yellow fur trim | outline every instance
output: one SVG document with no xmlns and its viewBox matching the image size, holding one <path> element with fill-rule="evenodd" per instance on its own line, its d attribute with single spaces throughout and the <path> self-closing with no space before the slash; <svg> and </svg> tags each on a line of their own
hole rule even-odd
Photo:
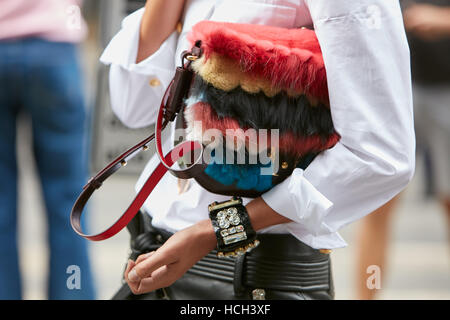
<svg viewBox="0 0 450 320">
<path fill-rule="evenodd" d="M 263 91 L 266 96 L 271 97 L 284 90 L 281 88 L 273 87 L 269 80 L 257 77 L 253 75 L 242 71 L 238 62 L 227 57 L 214 53 L 213 53 L 206 62 L 204 56 L 192 63 L 192 66 L 195 72 L 199 74 L 204 80 L 212 85 L 216 88 L 225 91 L 230 91 L 240 86 L 245 91 L 249 93 L 256 93 Z M 295 97 L 304 93 L 301 91 L 285 90 L 289 96 Z"/>
</svg>

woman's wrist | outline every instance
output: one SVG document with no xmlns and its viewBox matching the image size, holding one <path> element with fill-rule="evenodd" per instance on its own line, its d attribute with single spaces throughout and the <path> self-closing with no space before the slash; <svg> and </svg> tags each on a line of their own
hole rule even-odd
<svg viewBox="0 0 450 320">
<path fill-rule="evenodd" d="M 279 224 L 292 222 L 291 220 L 281 215 L 271 208 L 262 198 L 263 197 L 258 197 L 247 203 L 246 208 L 252 225 L 255 231 L 261 230 L 270 226 Z"/>
<path fill-rule="evenodd" d="M 194 228 L 196 236 L 200 243 L 204 243 L 204 245 L 211 249 L 209 251 L 215 249 L 217 245 L 217 241 L 215 233 L 210 219 L 206 219 L 198 222 L 194 225 Z"/>
<path fill-rule="evenodd" d="M 245 206 L 247 210 L 250 220 L 252 226 L 255 231 L 274 225 L 284 223 L 292 222 L 291 220 L 279 214 L 270 207 L 266 203 L 260 196 L 251 201 Z M 200 221 L 193 225 L 193 233 L 197 242 L 203 245 L 210 251 L 217 247 L 217 238 L 212 223 L 210 219 L 206 219 Z"/>
</svg>

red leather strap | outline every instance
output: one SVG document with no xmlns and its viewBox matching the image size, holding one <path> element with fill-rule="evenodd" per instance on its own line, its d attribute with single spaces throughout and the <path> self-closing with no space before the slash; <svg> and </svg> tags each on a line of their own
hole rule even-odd
<svg viewBox="0 0 450 320">
<path fill-rule="evenodd" d="M 201 143 L 194 141 L 186 141 L 181 143 L 176 146 L 164 157 L 161 142 L 161 133 L 169 121 L 165 117 L 166 105 L 169 93 L 173 85 L 172 81 L 164 95 L 159 110 L 155 133 L 153 134 L 125 152 L 103 169 L 94 177 L 89 180 L 85 187 L 73 206 L 70 217 L 72 227 L 76 233 L 85 238 L 92 241 L 99 241 L 107 239 L 118 233 L 130 222 L 140 209 L 148 197 L 167 171 L 169 171 L 178 177 L 187 178 L 193 177 L 197 173 L 204 169 L 205 165 L 201 160 L 203 152 L 203 147 Z M 110 176 L 122 167 L 125 163 L 139 152 L 146 149 L 148 144 L 156 137 L 156 147 L 157 153 L 160 158 L 161 162 L 149 177 L 128 208 L 114 224 L 101 233 L 90 235 L 83 233 L 81 226 L 81 218 L 83 210 L 87 202 L 95 191 L 100 188 L 103 182 Z M 171 168 L 174 163 L 186 154 L 199 154 L 196 159 L 193 165 L 185 169 L 177 170 Z"/>
<path fill-rule="evenodd" d="M 183 148 L 184 154 L 188 154 L 191 155 L 190 166 L 182 169 L 175 169 L 171 168 L 174 162 L 184 155 L 174 155 L 175 149 L 170 152 L 171 155 L 176 157 L 176 159 L 172 157 L 172 161 L 167 161 L 166 157 L 164 157 L 162 149 L 161 137 L 161 133 L 167 122 L 163 120 L 164 118 L 164 109 L 160 108 L 156 125 L 155 132 L 155 136 L 156 152 L 159 158 L 162 165 L 171 173 L 175 176 L 179 178 L 186 179 L 192 178 L 205 169 L 206 165 L 203 161 L 203 146 L 201 142 L 195 141 L 187 141 L 180 145 L 176 150 L 180 152 L 180 148 Z"/>
<path fill-rule="evenodd" d="M 93 235 L 88 235 L 83 232 L 81 226 L 81 217 L 82 211 L 87 201 L 99 186 L 94 183 L 89 183 L 80 195 L 76 202 L 71 214 L 71 220 L 72 228 L 81 236 L 89 240 L 95 241 L 99 241 L 107 239 L 118 233 L 120 231 L 130 222 L 140 209 L 147 198 L 168 170 L 166 166 L 160 163 L 147 180 L 144 185 L 128 208 L 118 220 L 110 227 L 101 233 Z M 166 164 L 171 166 L 179 157 L 182 157 L 184 152 L 193 150 L 199 145 L 189 140 L 178 145 L 165 156 L 165 160 Z"/>
</svg>

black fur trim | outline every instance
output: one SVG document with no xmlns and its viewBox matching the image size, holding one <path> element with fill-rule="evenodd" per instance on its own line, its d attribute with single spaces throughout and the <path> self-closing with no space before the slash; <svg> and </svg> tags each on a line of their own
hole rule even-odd
<svg viewBox="0 0 450 320">
<path fill-rule="evenodd" d="M 202 101 L 209 104 L 216 112 L 219 117 L 231 117 L 237 120 L 242 128 L 267 129 L 280 129 L 280 135 L 288 131 L 300 136 L 309 136 L 318 134 L 325 139 L 335 132 L 329 108 L 322 104 L 316 106 L 312 106 L 304 94 L 295 98 L 288 96 L 285 92 L 281 92 L 273 97 L 268 97 L 262 92 L 254 94 L 245 91 L 238 87 L 230 91 L 224 91 L 216 88 L 202 79 L 197 73 L 196 73 L 191 90 L 192 95 L 200 96 Z"/>
</svg>

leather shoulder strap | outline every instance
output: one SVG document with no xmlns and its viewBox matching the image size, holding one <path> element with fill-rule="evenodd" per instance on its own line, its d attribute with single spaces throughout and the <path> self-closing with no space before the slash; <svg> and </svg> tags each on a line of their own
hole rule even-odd
<svg viewBox="0 0 450 320">
<path fill-rule="evenodd" d="M 130 222 L 140 209 L 145 201 L 167 171 L 178 177 L 186 179 L 194 176 L 203 170 L 207 166 L 202 162 L 203 146 L 200 142 L 194 141 L 186 141 L 179 144 L 172 149 L 167 155 L 163 155 L 161 140 L 161 133 L 170 121 L 174 120 L 176 115 L 180 110 L 183 100 L 190 88 L 190 82 L 187 71 L 188 73 L 189 63 L 181 68 L 177 68 L 177 73 L 167 89 L 161 102 L 157 120 L 155 133 L 154 133 L 125 152 L 109 164 L 95 176 L 89 179 L 75 203 L 72 209 L 70 217 L 71 225 L 75 232 L 86 239 L 94 241 L 99 241 L 107 239 L 118 233 Z M 103 182 L 127 163 L 127 161 L 143 150 L 148 149 L 148 144 L 155 139 L 156 145 L 156 149 L 161 162 L 149 177 L 128 208 L 114 224 L 102 232 L 90 235 L 84 233 L 81 227 L 81 217 L 86 204 L 96 190 L 100 188 Z M 197 155 L 192 165 L 184 169 L 177 170 L 171 168 L 175 162 L 182 157 L 188 155 L 189 153 L 193 159 L 193 155 Z M 183 61 L 190 52 L 184 52 L 182 56 Z M 179 72 L 184 73 L 180 76 Z"/>
</svg>

